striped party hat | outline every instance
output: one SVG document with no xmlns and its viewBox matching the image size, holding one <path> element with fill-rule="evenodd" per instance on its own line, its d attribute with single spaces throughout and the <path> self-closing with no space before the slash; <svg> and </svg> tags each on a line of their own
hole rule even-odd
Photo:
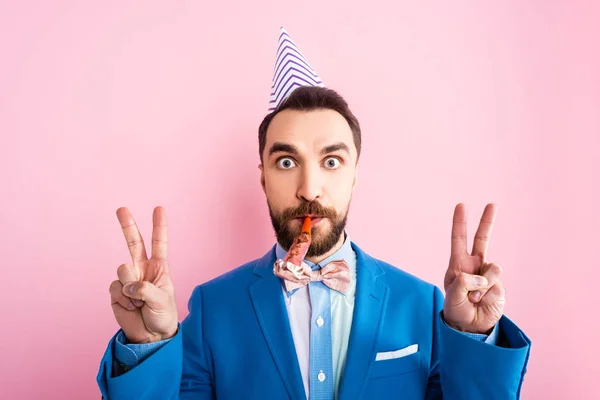
<svg viewBox="0 0 600 400">
<path fill-rule="evenodd" d="M 302 86 L 315 86 L 324 87 L 323 83 L 311 66 L 297 47 L 285 29 L 281 27 L 276 60 L 268 112 L 274 111 L 291 93 L 295 89 Z"/>
</svg>

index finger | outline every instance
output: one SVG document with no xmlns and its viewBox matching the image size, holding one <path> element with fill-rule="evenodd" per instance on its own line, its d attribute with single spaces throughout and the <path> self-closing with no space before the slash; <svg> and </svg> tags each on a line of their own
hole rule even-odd
<svg viewBox="0 0 600 400">
<path fill-rule="evenodd" d="M 122 207 L 117 210 L 117 216 L 127 243 L 130 254 L 134 263 L 148 260 L 143 240 L 138 228 L 132 215 L 128 209 L 124 207 Z"/>
<path fill-rule="evenodd" d="M 451 254 L 463 254 L 467 252 L 467 223 L 466 208 L 463 203 L 459 203 L 455 208 L 454 212 L 451 239 Z"/>
<path fill-rule="evenodd" d="M 486 207 L 483 214 L 477 231 L 475 237 L 473 247 L 472 255 L 476 255 L 481 257 L 484 261 L 489 243 L 493 226 L 497 212 L 497 207 L 494 203 L 489 203 Z"/>
<path fill-rule="evenodd" d="M 153 216 L 152 250 L 152 257 L 158 259 L 163 260 L 167 260 L 167 225 L 166 212 L 164 208 L 159 206 L 154 209 Z"/>
</svg>

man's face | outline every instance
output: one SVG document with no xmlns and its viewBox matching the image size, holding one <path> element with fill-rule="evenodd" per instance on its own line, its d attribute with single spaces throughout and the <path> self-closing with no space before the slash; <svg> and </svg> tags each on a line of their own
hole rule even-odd
<svg viewBox="0 0 600 400">
<path fill-rule="evenodd" d="M 326 253 L 338 243 L 344 230 L 352 193 L 356 183 L 357 171 L 357 152 L 350 127 L 342 115 L 332 110 L 326 109 L 307 112 L 287 109 L 277 114 L 271 122 L 268 129 L 261 170 L 261 182 L 265 192 L 272 222 L 278 241 L 284 249 L 288 250 L 294 239 L 301 231 L 303 219 L 307 214 L 313 216 L 312 231 L 312 243 L 306 257 L 317 257 Z"/>
</svg>

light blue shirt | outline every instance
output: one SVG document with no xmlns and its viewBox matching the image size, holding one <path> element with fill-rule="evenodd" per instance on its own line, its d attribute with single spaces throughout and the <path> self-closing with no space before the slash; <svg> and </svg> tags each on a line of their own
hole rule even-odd
<svg viewBox="0 0 600 400">
<path fill-rule="evenodd" d="M 346 236 L 344 243 L 336 252 L 316 265 L 307 260 L 303 261 L 313 270 L 320 269 L 333 260 L 345 260 L 350 270 L 351 281 L 347 292 L 343 294 L 335 290 L 331 290 L 322 282 L 311 282 L 306 286 L 289 293 L 282 288 L 290 322 L 290 326 L 307 398 L 314 400 L 329 400 L 337 397 L 347 353 L 348 344 L 352 322 L 356 289 L 356 255 L 352 248 L 350 239 Z M 276 257 L 282 260 L 287 253 L 278 243 L 276 249 Z"/>
<path fill-rule="evenodd" d="M 350 287 L 346 294 L 331 290 L 321 282 L 311 282 L 305 287 L 296 290 L 291 293 L 286 292 L 282 284 L 282 296 L 284 296 L 299 364 L 307 397 L 313 400 L 330 400 L 336 398 L 345 363 L 352 320 L 356 287 L 356 255 L 352 248 L 350 239 L 347 234 L 344 243 L 334 254 L 316 265 L 305 261 L 314 271 L 334 260 L 345 260 L 350 269 L 352 279 Z M 145 344 L 128 344 L 122 330 L 117 337 L 115 348 L 115 356 L 118 361 L 130 368 L 134 367 L 167 343 L 171 339 Z M 461 332 L 473 339 L 496 345 L 498 333 L 498 324 L 489 335 Z M 277 243 L 276 248 L 276 258 L 284 258 L 286 251 Z"/>
</svg>

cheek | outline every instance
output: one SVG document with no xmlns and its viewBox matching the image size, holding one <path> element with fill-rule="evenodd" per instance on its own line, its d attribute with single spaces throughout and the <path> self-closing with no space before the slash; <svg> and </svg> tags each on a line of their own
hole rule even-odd
<svg viewBox="0 0 600 400">
<path fill-rule="evenodd" d="M 347 204 L 352 194 L 352 187 L 354 179 L 354 174 L 347 172 L 345 172 L 336 176 L 332 176 L 328 181 L 325 189 L 331 201 L 339 211 L 347 206 Z"/>
<path fill-rule="evenodd" d="M 267 199 L 274 209 L 280 210 L 287 207 L 294 202 L 296 190 L 294 177 L 290 174 L 273 173 L 273 174 L 265 174 L 265 191 Z"/>
</svg>

